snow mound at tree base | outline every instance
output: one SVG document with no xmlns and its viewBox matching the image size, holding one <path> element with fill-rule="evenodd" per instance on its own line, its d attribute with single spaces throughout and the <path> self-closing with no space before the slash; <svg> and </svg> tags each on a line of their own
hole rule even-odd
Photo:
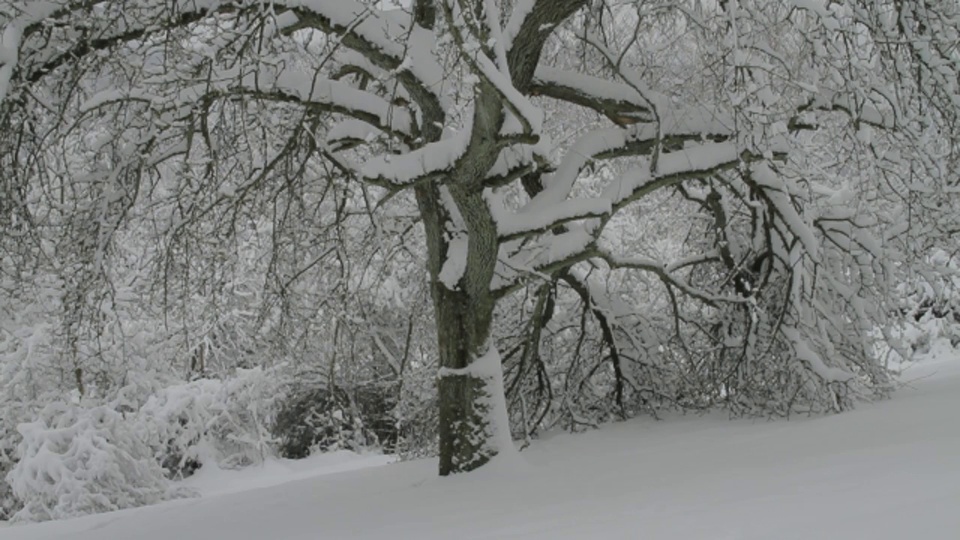
<svg viewBox="0 0 960 540">
<path fill-rule="evenodd" d="M 781 421 L 727 420 L 722 414 L 626 422 L 583 435 L 558 435 L 539 442 L 508 467 L 491 466 L 472 473 L 445 478 L 436 478 L 434 460 L 403 463 L 292 481 L 276 486 L 65 521 L 6 528 L 0 534 L 2 540 L 66 539 L 264 539 L 289 540 L 325 538 L 350 539 L 548 538 L 552 540 L 591 538 L 712 539 L 960 539 L 960 376 L 960 360 L 940 358 L 905 369 L 905 386 L 890 400 L 864 405 L 842 415 Z"/>
</svg>

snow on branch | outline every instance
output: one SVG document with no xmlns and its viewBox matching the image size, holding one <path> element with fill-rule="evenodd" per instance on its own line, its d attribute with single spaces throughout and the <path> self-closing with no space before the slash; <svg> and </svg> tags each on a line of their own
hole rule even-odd
<svg viewBox="0 0 960 540">
<path fill-rule="evenodd" d="M 358 89 L 346 83 L 308 75 L 300 72 L 285 71 L 274 78 L 266 77 L 261 74 L 244 76 L 239 84 L 233 86 L 234 91 L 261 96 L 264 89 L 269 94 L 284 97 L 288 97 L 297 102 L 329 108 L 333 112 L 337 112 L 366 122 L 386 132 L 408 137 L 414 134 L 413 120 L 407 110 L 389 103 L 375 94 Z"/>
<path fill-rule="evenodd" d="M 439 176 L 453 169 L 457 161 L 464 153 L 470 140 L 470 128 L 462 128 L 448 138 L 428 144 L 418 149 L 399 155 L 384 155 L 373 158 L 364 165 L 361 170 L 362 176 L 368 181 L 398 186 L 408 185 Z"/>
<path fill-rule="evenodd" d="M 124 16 L 110 17 L 100 20 L 92 19 L 85 23 L 93 27 L 82 33 L 67 33 L 57 47 L 50 47 L 50 35 L 40 39 L 31 39 L 34 35 L 59 25 L 50 24 L 52 19 L 59 18 L 71 19 L 81 16 L 79 12 L 87 7 L 87 3 L 72 3 L 41 1 L 30 2 L 20 18 L 8 24 L 8 29 L 13 29 L 23 35 L 16 45 L 23 48 L 19 55 L 24 72 L 20 76 L 21 80 L 33 83 L 65 64 L 99 51 L 106 50 L 119 44 L 143 39 L 150 35 L 193 24 L 216 12 L 236 12 L 238 7 L 237 3 L 218 0 L 178 0 L 170 4 L 139 0 L 125 5 Z"/>
<path fill-rule="evenodd" d="M 434 37 L 432 33 L 409 20 L 409 16 L 400 10 L 384 11 L 373 9 L 370 5 L 352 0 L 276 0 L 275 4 L 292 8 L 301 21 L 297 27 L 316 29 L 327 33 L 341 36 L 344 45 L 356 51 L 381 68 L 395 71 L 411 93 L 430 101 L 430 107 L 437 107 L 445 101 L 439 90 L 443 83 L 444 71 L 434 52 Z"/>
<path fill-rule="evenodd" d="M 337 151 L 341 151 L 353 148 L 369 141 L 382 132 L 365 122 L 359 121 L 351 118 L 343 121 L 337 124 L 327 132 L 325 142 Z"/>
<path fill-rule="evenodd" d="M 787 227 L 791 233 L 799 239 L 807 255 L 815 261 L 819 259 L 820 245 L 814 234 L 813 229 L 799 213 L 793 204 L 788 187 L 775 171 L 768 164 L 760 162 L 752 165 L 750 169 L 750 177 L 763 191 L 768 200 Z"/>
<path fill-rule="evenodd" d="M 749 302 L 747 298 L 733 296 L 717 295 L 694 287 L 672 274 L 671 269 L 691 264 L 693 263 L 689 260 L 667 265 L 649 258 L 622 258 L 603 250 L 597 249 L 594 254 L 595 257 L 604 261 L 613 269 L 633 269 L 653 273 L 663 282 L 678 289 L 688 296 L 695 298 L 710 306 L 715 306 L 722 303 L 740 304 Z M 712 260 L 707 258 L 700 258 L 698 262 L 704 262 Z"/>
<path fill-rule="evenodd" d="M 477 54 L 474 65 L 483 78 L 493 85 L 504 100 L 504 104 L 517 118 L 521 123 L 525 134 L 537 135 L 542 131 L 543 117 L 543 112 L 514 87 L 508 76 L 498 71 L 492 61 L 483 54 Z"/>
<path fill-rule="evenodd" d="M 496 276 L 490 288 L 499 297 L 509 294 L 522 286 L 526 278 L 533 277 L 549 281 L 555 273 L 592 258 L 596 239 L 582 227 L 570 226 L 561 231 L 555 230 L 541 238 L 536 238 L 529 242 L 517 240 L 501 244 L 501 251 L 499 255 Z M 511 254 L 511 247 L 516 249 Z"/>
<path fill-rule="evenodd" d="M 501 150 L 495 163 L 489 170 L 485 182 L 485 186 L 490 187 L 502 186 L 524 175 L 539 169 L 550 168 L 550 162 L 548 156 L 550 149 L 547 139 L 543 139 L 535 145 L 525 144 L 516 144 L 505 147 Z"/>
<path fill-rule="evenodd" d="M 125 5 L 124 17 L 108 17 L 90 22 L 96 26 L 91 31 L 80 34 L 67 32 L 59 38 L 64 42 L 55 48 L 47 46 L 50 37 L 30 39 L 32 35 L 52 27 L 47 19 L 76 17 L 86 4 L 76 5 L 51 2 L 33 2 L 24 15 L 3 28 L 0 48 L 0 95 L 6 94 L 19 59 L 22 72 L 17 78 L 28 83 L 35 82 L 67 62 L 129 42 L 141 41 L 151 35 L 194 24 L 216 13 L 236 13 L 242 10 L 264 16 L 283 17 L 283 25 L 272 30 L 288 33 L 299 29 L 310 28 L 341 36 L 343 44 L 360 53 L 381 68 L 398 71 L 401 81 L 413 89 L 421 104 L 428 102 L 430 108 L 439 108 L 440 98 L 438 92 L 443 76 L 443 71 L 433 51 L 432 33 L 411 23 L 402 12 L 384 12 L 353 0 L 339 0 L 335 2 L 312 0 L 277 0 L 272 3 L 273 9 L 268 13 L 261 2 L 239 2 L 220 0 L 177 0 L 170 5 L 141 0 Z"/>
<path fill-rule="evenodd" d="M 448 290 L 456 290 L 466 270 L 469 248 L 469 238 L 464 232 L 458 232 L 449 241 L 445 260 L 437 278 Z"/>
<path fill-rule="evenodd" d="M 895 111 L 883 112 L 875 105 L 865 100 L 859 103 L 853 103 L 849 97 L 838 93 L 822 92 L 798 109 L 800 113 L 811 110 L 834 111 L 844 112 L 859 122 L 882 129 L 895 129 L 897 125 L 897 115 Z"/>
<path fill-rule="evenodd" d="M 633 91 L 640 101 L 646 104 L 657 123 L 661 125 L 662 111 L 665 105 L 669 108 L 669 101 L 652 91 L 638 75 L 631 70 L 624 70 L 621 65 L 622 58 L 612 52 L 603 44 L 603 40 L 592 32 L 587 32 L 583 38 L 604 56 L 608 64 Z"/>
<path fill-rule="evenodd" d="M 501 296 L 515 290 L 525 276 L 538 276 L 545 280 L 557 272 L 571 267 L 576 263 L 593 260 L 602 261 L 612 270 L 636 270 L 651 273 L 667 286 L 676 289 L 685 295 L 698 300 L 706 305 L 715 307 L 721 304 L 748 304 L 749 299 L 742 297 L 716 294 L 694 287 L 676 273 L 692 266 L 716 262 L 719 257 L 715 250 L 667 263 L 641 257 L 621 257 L 597 245 L 596 237 L 583 228 L 574 227 L 562 232 L 557 232 L 551 236 L 521 250 L 514 257 L 501 257 L 501 268 L 494 289 Z"/>
<path fill-rule="evenodd" d="M 12 77 L 18 61 L 18 57 L 21 34 L 20 30 L 16 25 L 12 24 L 4 28 L 0 34 L 0 103 L 2 103 L 8 92 Z"/>
<path fill-rule="evenodd" d="M 650 154 L 658 142 L 667 147 L 682 146 L 685 141 L 695 141 L 705 139 L 723 139 L 730 136 L 731 131 L 723 121 L 686 109 L 683 113 L 672 113 L 670 123 L 659 130 L 652 124 L 638 124 L 625 129 L 614 127 L 598 129 L 581 136 L 573 146 L 569 149 L 555 172 L 544 179 L 544 190 L 532 199 L 522 211 L 527 212 L 536 212 L 556 204 L 568 197 L 581 173 L 592 161 L 625 156 Z M 706 143 L 701 145 L 660 156 L 658 176 L 668 176 L 694 170 L 708 170 L 717 166 L 716 159 L 735 161 L 736 147 L 731 143 Z M 629 190 L 630 186 L 621 186 L 620 191 Z"/>
<path fill-rule="evenodd" d="M 325 0 L 274 0 L 275 4 L 293 9 L 304 25 L 312 25 L 319 23 L 324 31 L 342 35 L 349 34 L 365 42 L 368 46 L 396 59 L 402 59 L 404 55 L 403 39 L 410 30 L 409 23 L 392 14 L 374 8 L 370 5 L 353 0 L 339 0 L 332 2 Z"/>
<path fill-rule="evenodd" d="M 823 359 L 810 345 L 796 328 L 789 327 L 785 327 L 781 329 L 783 334 L 793 346 L 797 359 L 804 363 L 818 376 L 827 382 L 847 382 L 854 378 L 854 375 L 843 369 L 828 366 Z"/>
<path fill-rule="evenodd" d="M 678 151 L 662 154 L 657 162 L 656 171 L 651 172 L 649 168 L 644 166 L 633 168 L 609 185 L 603 194 L 611 200 L 614 208 L 618 209 L 644 196 L 657 189 L 692 179 L 708 178 L 722 171 L 737 167 L 749 155 L 739 151 L 736 143 L 732 142 L 694 144 Z"/>
<path fill-rule="evenodd" d="M 211 82 L 179 89 L 172 94 L 163 94 L 160 90 L 153 92 L 146 88 L 136 88 L 121 90 L 112 89 L 97 93 L 79 106 L 82 114 L 110 104 L 133 100 L 146 102 L 157 111 L 182 111 L 211 100 L 243 95 L 269 101 L 285 101 L 345 115 L 364 122 L 380 130 L 404 138 L 412 137 L 415 129 L 411 116 L 406 109 L 392 105 L 377 95 L 353 87 L 346 83 L 289 71 L 274 76 L 265 70 L 239 75 L 235 72 L 221 73 L 211 78 Z M 167 81 L 158 81 L 161 85 Z"/>
<path fill-rule="evenodd" d="M 503 37 L 504 41 L 503 45 L 504 49 L 508 50 L 512 48 L 514 40 L 519 34 L 521 29 L 537 4 L 537 0 L 518 0 L 512 10 L 511 14 L 503 31 Z"/>
<path fill-rule="evenodd" d="M 668 138 L 685 135 L 699 135 L 704 138 L 714 138 L 732 135 L 734 124 L 732 116 L 726 111 L 697 107 L 679 107 L 673 104 L 669 97 L 658 93 L 644 86 L 632 76 L 630 85 L 555 68 L 541 66 L 537 69 L 531 88 L 531 94 L 542 95 L 586 107 L 605 115 L 620 126 L 647 124 L 636 128 L 642 131 L 643 135 L 636 134 L 634 138 L 652 141 L 658 136 L 662 138 L 664 144 L 669 144 Z M 660 133 L 655 132 L 658 126 Z"/>
<path fill-rule="evenodd" d="M 535 234 L 544 233 L 569 222 L 590 218 L 599 218 L 609 215 L 611 211 L 611 203 L 609 199 L 597 198 L 585 198 L 581 199 L 570 199 L 554 205 L 535 213 L 509 214 L 500 215 L 497 220 L 498 232 L 502 241 L 507 241 Z"/>
<path fill-rule="evenodd" d="M 505 65 L 500 69 L 485 53 L 484 49 L 464 22 L 458 4 L 444 2 L 442 6 L 453 37 L 467 64 L 476 76 L 490 85 L 502 99 L 504 107 L 511 112 L 521 125 L 523 134 L 537 136 L 542 130 L 543 112 L 535 106 L 518 90 L 514 87 L 509 75 L 509 68 Z M 501 62 L 506 62 L 505 53 Z"/>
<path fill-rule="evenodd" d="M 661 155 L 656 172 L 651 172 L 648 167 L 636 167 L 612 182 L 600 197 L 589 199 L 564 199 L 547 203 L 548 198 L 538 195 L 516 215 L 505 212 L 491 194 L 487 195 L 488 204 L 494 212 L 502 240 L 507 242 L 538 235 L 548 235 L 534 245 L 523 248 L 532 255 L 523 260 L 508 257 L 502 261 L 504 267 L 512 269 L 501 274 L 497 290 L 509 290 L 514 285 L 506 282 L 526 274 L 540 274 L 547 275 L 581 261 L 593 258 L 603 258 L 613 267 L 633 267 L 655 272 L 681 290 L 706 302 L 727 301 L 732 299 L 711 296 L 707 293 L 696 291 L 671 277 L 671 273 L 685 267 L 716 259 L 713 253 L 680 261 L 668 267 L 636 260 L 618 260 L 597 250 L 596 243 L 605 225 L 612 215 L 629 204 L 659 189 L 694 179 L 710 178 L 724 171 L 736 168 L 745 162 L 753 161 L 756 157 L 748 153 L 740 152 L 734 142 L 706 142 Z M 573 221 L 588 220 L 578 227 L 563 226 Z"/>
<path fill-rule="evenodd" d="M 284 19 L 282 25 L 272 29 L 286 34 L 306 27 L 339 36 L 345 46 L 358 52 L 381 68 L 398 71 L 405 83 L 415 87 L 421 96 L 428 95 L 435 103 L 440 101 L 439 90 L 443 77 L 443 70 L 434 53 L 432 33 L 410 22 L 407 15 L 400 11 L 382 11 L 355 0 L 322 1 L 318 0 L 275 0 L 268 11 L 262 2 L 239 2 L 223 0 L 177 0 L 171 4 L 139 0 L 125 5 L 124 17 L 106 17 L 91 22 L 97 26 L 82 35 L 66 33 L 59 47 L 46 46 L 47 39 L 28 40 L 31 36 L 50 27 L 48 19 L 77 17 L 86 4 L 67 5 L 51 2 L 35 2 L 27 14 L 10 24 L 3 30 L 4 40 L 0 53 L 0 70 L 4 70 L 17 58 L 11 56 L 11 49 L 24 47 L 19 56 L 24 72 L 19 79 L 32 83 L 69 61 L 128 42 L 143 40 L 148 36 L 199 22 L 216 13 L 236 13 L 243 11 L 251 14 Z"/>
<path fill-rule="evenodd" d="M 653 122 L 654 118 L 649 102 L 628 85 L 579 73 L 541 66 L 536 70 L 530 90 L 531 95 L 541 95 L 575 104 L 595 110 L 607 116 L 616 123 L 627 124 L 638 122 Z M 657 94 L 655 99 L 667 105 L 669 101 L 668 97 Z"/>
</svg>

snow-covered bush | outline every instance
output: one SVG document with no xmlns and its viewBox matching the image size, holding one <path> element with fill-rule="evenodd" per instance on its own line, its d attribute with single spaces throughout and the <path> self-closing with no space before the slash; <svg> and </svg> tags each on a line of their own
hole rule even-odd
<svg viewBox="0 0 960 540">
<path fill-rule="evenodd" d="M 238 370 L 236 377 L 225 380 L 202 379 L 165 388 L 149 399 L 139 411 L 135 429 L 152 450 L 154 457 L 170 477 L 185 477 L 204 464 L 210 462 L 224 468 L 236 468 L 260 462 L 270 450 L 269 445 L 272 441 L 268 429 L 273 417 L 279 377 L 272 371 L 258 369 Z"/>
<path fill-rule="evenodd" d="M 911 280 L 903 282 L 898 288 L 899 302 L 898 309 L 901 317 L 900 326 L 894 333 L 904 350 L 913 353 L 925 353 L 935 344 L 941 342 L 949 342 L 952 347 L 960 346 L 960 266 L 952 255 L 940 249 L 935 249 L 924 261 L 925 267 Z"/>
<path fill-rule="evenodd" d="M 17 463 L 17 449 L 21 443 L 22 437 L 17 429 L 17 425 L 32 418 L 30 412 L 33 404 L 19 400 L 11 390 L 10 385 L 5 385 L 3 380 L 0 380 L 0 521 L 9 519 L 22 507 L 22 503 L 16 497 L 10 485 L 6 479 L 7 475 Z"/>
<path fill-rule="evenodd" d="M 399 401 L 394 411 L 398 432 L 398 439 L 396 453 L 406 459 L 413 459 L 436 455 L 438 450 L 438 400 L 434 370 L 428 367 L 418 366 L 405 373 Z"/>
<path fill-rule="evenodd" d="M 902 322 L 902 326 L 897 333 L 904 348 L 909 352 L 921 354 L 928 352 L 933 345 L 940 342 L 948 342 L 953 347 L 960 345 L 960 324 L 951 316 L 938 316 L 930 311 L 917 318 L 909 317 Z"/>
<path fill-rule="evenodd" d="M 6 520 L 10 519 L 19 508 L 21 503 L 16 499 L 10 486 L 4 479 L 14 465 L 14 459 L 11 450 L 5 447 L 0 447 L 0 521 Z M 0 433 L 0 444 L 4 444 L 10 439 L 2 433 Z"/>
<path fill-rule="evenodd" d="M 392 416 L 392 409 L 384 389 L 360 387 L 349 390 L 339 387 L 332 388 L 325 386 L 296 392 L 286 397 L 273 426 L 273 432 L 279 443 L 280 454 L 284 457 L 297 459 L 306 457 L 315 451 L 331 451 L 344 449 L 356 451 L 366 448 L 377 446 L 390 451 L 396 446 L 397 438 L 396 422 Z"/>
<path fill-rule="evenodd" d="M 25 506 L 12 517 L 17 521 L 40 521 L 66 518 L 151 504 L 162 501 L 169 490 L 161 469 L 152 456 L 150 450 L 134 432 L 121 414 L 105 406 L 88 408 L 60 403 L 46 406 L 35 422 L 21 424 L 18 429 L 23 438 L 18 449 L 19 460 L 6 477 L 15 495 Z"/>
<path fill-rule="evenodd" d="M 5 478 L 17 462 L 17 449 L 23 439 L 16 426 L 34 420 L 45 404 L 62 399 L 62 393 L 55 387 L 56 375 L 50 353 L 51 325 L 44 322 L 37 312 L 36 306 L 20 303 L 6 297 L 0 297 L 0 306 L 8 308 L 6 312 L 0 311 L 0 520 L 10 519 L 22 506 Z"/>
</svg>

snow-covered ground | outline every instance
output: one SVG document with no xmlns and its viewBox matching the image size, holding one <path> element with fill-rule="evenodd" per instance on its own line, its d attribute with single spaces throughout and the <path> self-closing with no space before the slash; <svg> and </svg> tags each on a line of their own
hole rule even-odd
<svg viewBox="0 0 960 540">
<path fill-rule="evenodd" d="M 323 456 L 298 464 L 274 463 L 258 471 L 200 476 L 193 483 L 206 497 L 79 519 L 0 529 L 1 540 L 55 539 L 141 540 L 222 539 L 351 539 L 586 538 L 819 540 L 824 539 L 960 539 L 960 359 L 932 358 L 908 370 L 903 379 L 911 382 L 890 401 L 861 405 L 856 411 L 836 416 L 773 422 L 690 416 L 661 422 L 644 419 L 613 425 L 585 435 L 558 435 L 539 442 L 514 461 L 497 463 L 474 473 L 446 479 L 436 478 L 433 460 L 386 465 L 384 456 Z"/>
<path fill-rule="evenodd" d="M 339 451 L 319 454 L 300 460 L 275 459 L 266 461 L 263 465 L 237 470 L 224 470 L 213 467 L 203 468 L 180 484 L 196 491 L 204 497 L 215 496 L 274 486 L 297 480 L 303 480 L 320 476 L 389 464 L 397 461 L 394 456 L 375 454 L 360 455 L 349 451 Z"/>
</svg>

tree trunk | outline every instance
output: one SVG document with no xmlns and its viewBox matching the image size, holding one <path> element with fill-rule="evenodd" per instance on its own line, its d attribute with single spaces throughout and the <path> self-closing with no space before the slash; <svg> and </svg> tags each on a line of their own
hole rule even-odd
<svg viewBox="0 0 960 540">
<path fill-rule="evenodd" d="M 492 406 L 498 396 L 492 396 L 491 381 L 482 372 L 473 369 L 487 351 L 483 350 L 489 334 L 489 323 L 482 320 L 490 317 L 471 308 L 477 304 L 463 292 L 447 290 L 443 284 L 435 284 L 435 304 L 441 368 L 438 381 L 439 413 L 439 446 L 440 456 L 439 471 L 441 475 L 472 470 L 486 463 L 498 451 L 489 444 L 496 426 L 491 425 Z"/>
<path fill-rule="evenodd" d="M 492 343 L 491 330 L 495 301 L 490 289 L 498 248 L 495 225 L 487 207 L 480 195 L 454 193 L 454 198 L 465 223 L 469 240 L 465 270 L 455 286 L 440 279 L 441 270 L 448 256 L 449 243 L 446 231 L 450 229 L 451 217 L 442 204 L 438 184 L 418 188 L 417 195 L 427 237 L 429 267 L 436 322 L 440 365 L 438 384 L 439 414 L 439 471 L 442 476 L 477 469 L 509 446 L 509 429 L 504 402 L 500 360 Z"/>
</svg>

